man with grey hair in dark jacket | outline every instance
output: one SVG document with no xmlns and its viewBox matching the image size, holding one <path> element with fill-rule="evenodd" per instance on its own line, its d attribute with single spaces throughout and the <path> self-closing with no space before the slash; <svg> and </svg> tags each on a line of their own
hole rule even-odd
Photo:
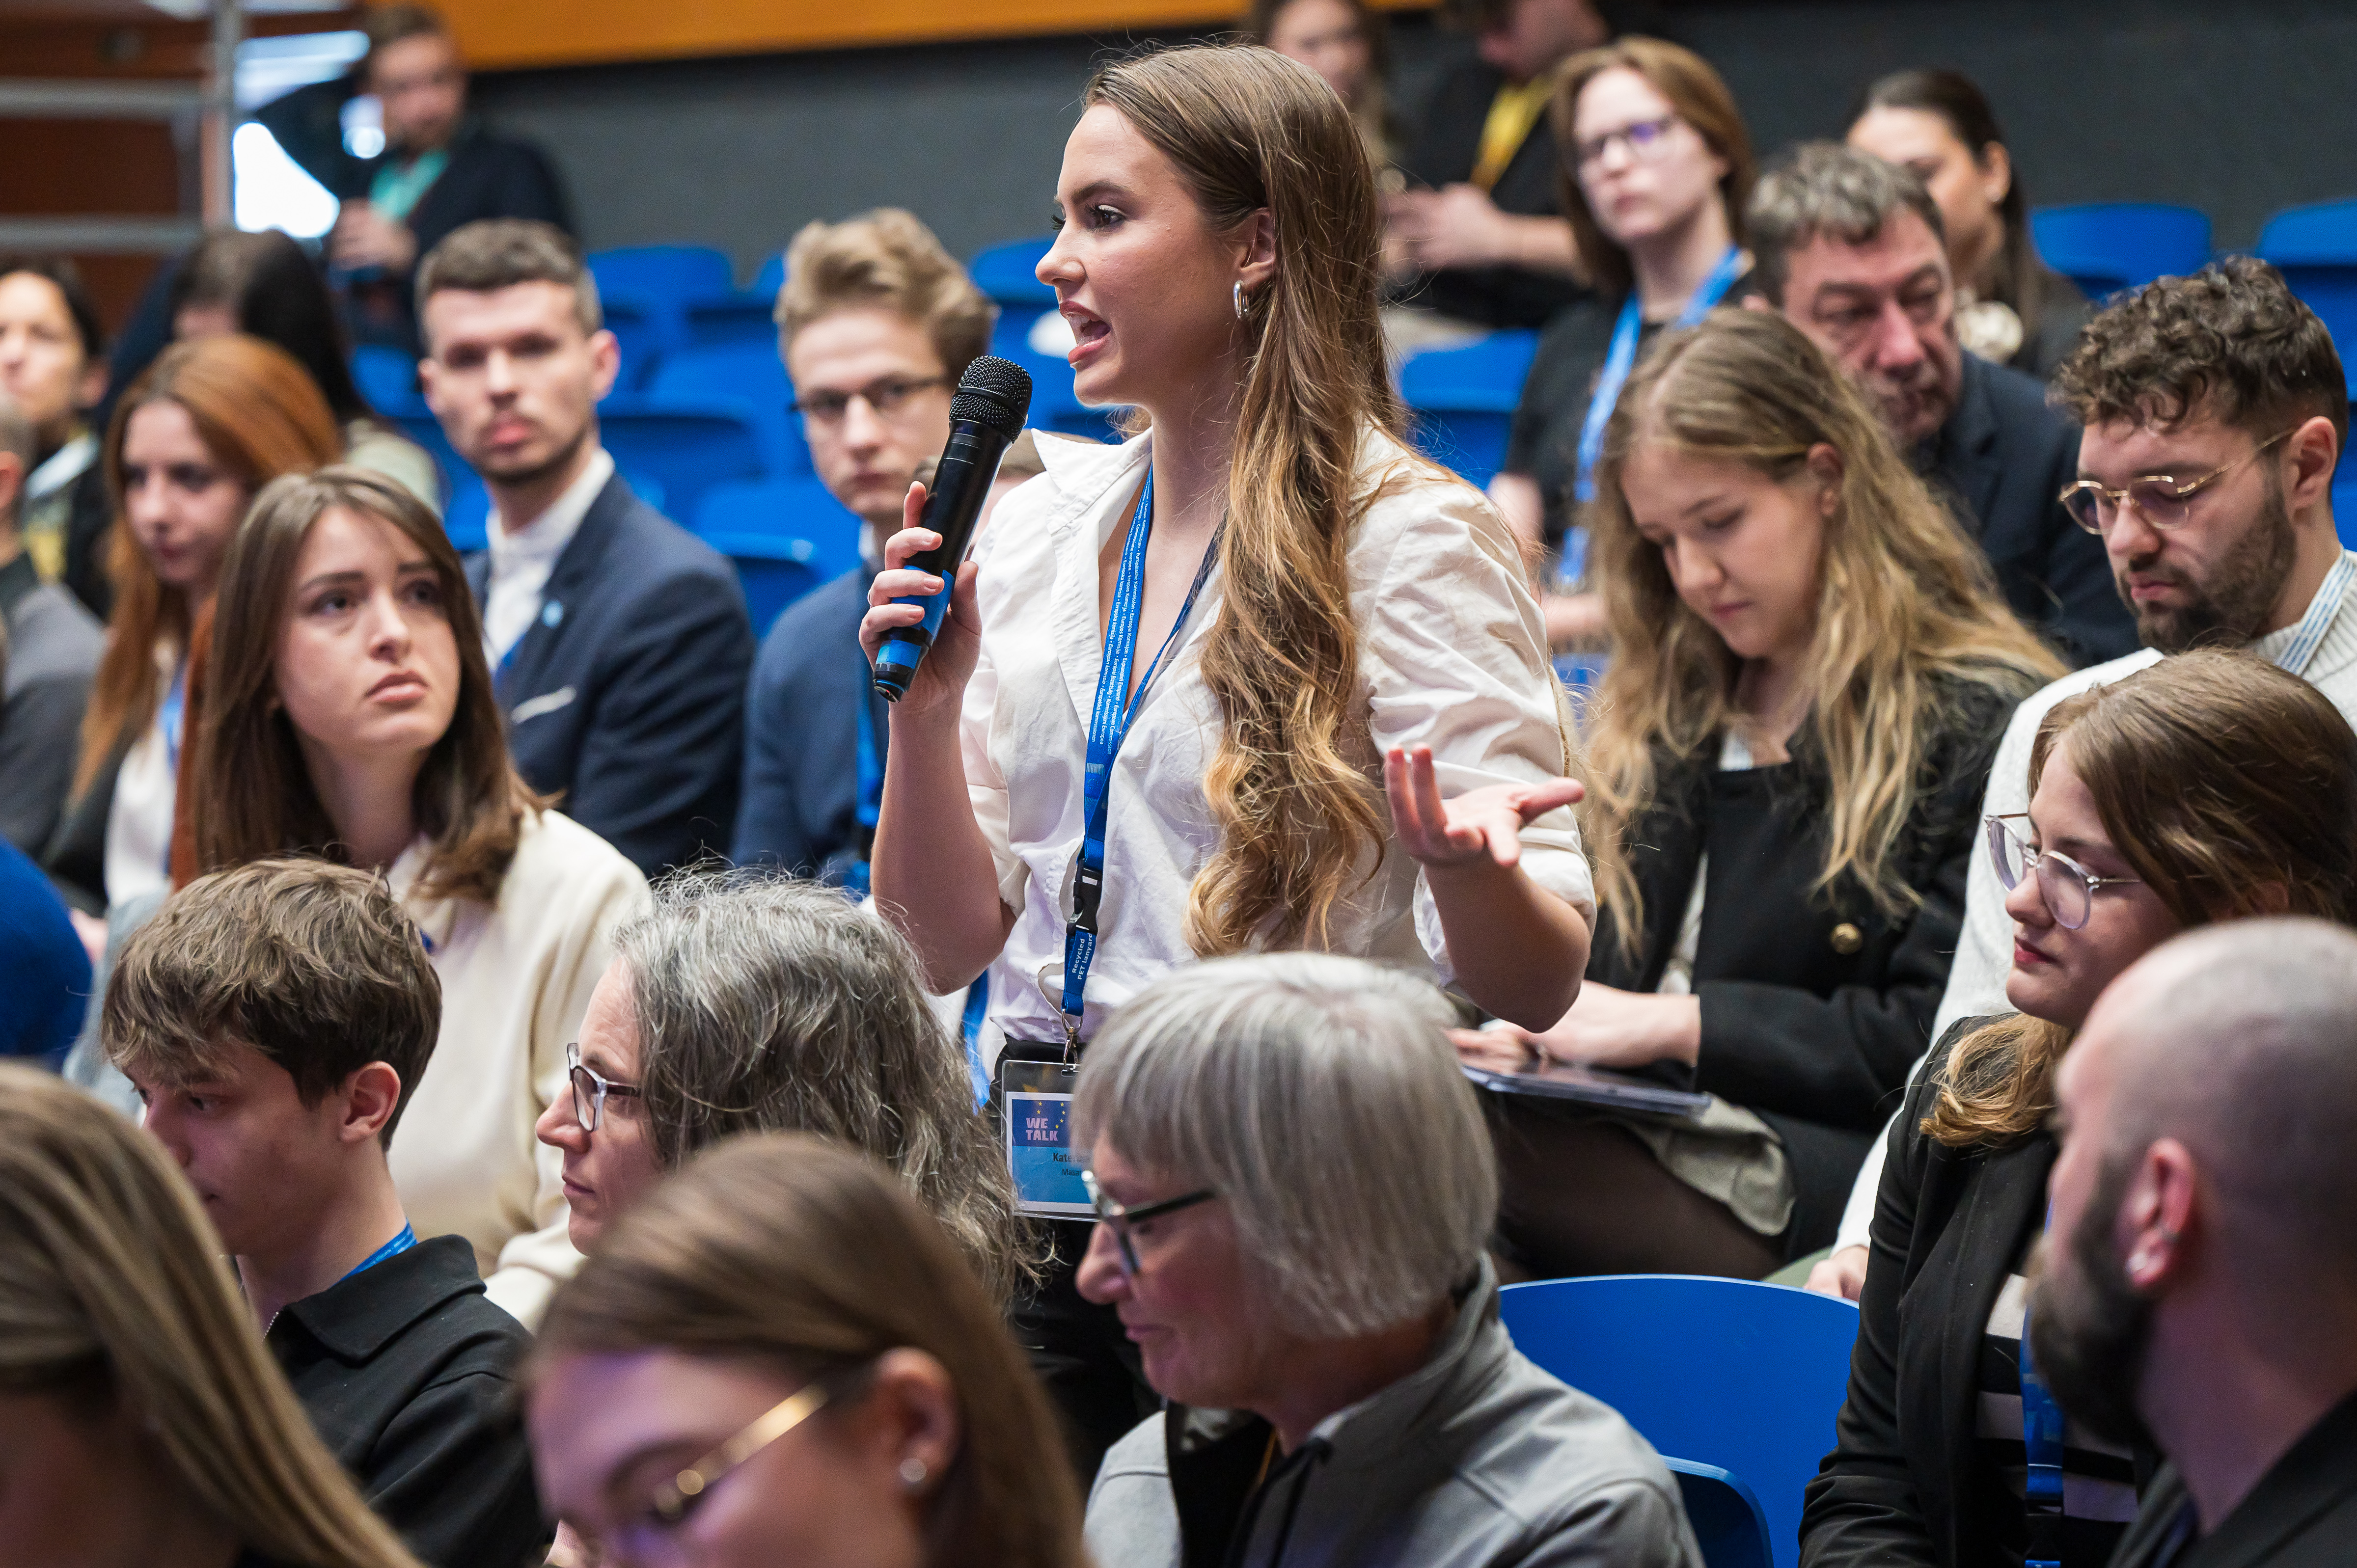
<svg viewBox="0 0 2357 1568">
<path fill-rule="evenodd" d="M 1089 1048 L 1074 1089 L 1072 1148 L 1085 1157 L 1099 1220 L 1078 1277 L 1082 1295 L 1114 1307 L 1167 1410 L 1134 1429 L 1107 1454 L 1090 1497 L 1085 1532 L 1096 1560 L 1125 1568 L 1172 1568 L 1213 1562 L 1255 1568 L 1335 1568 L 1379 1563 L 1444 1568 L 1583 1564 L 1587 1568 L 1699 1568 L 1701 1557 L 1674 1480 L 1657 1454 L 1614 1411 L 1543 1371 L 1515 1350 L 1498 1316 L 1498 1283 L 1484 1251 L 1498 1201 L 1494 1158 L 1480 1111 L 1445 1033 L 1451 1010 L 1431 984 L 1353 958 L 1290 952 L 1224 959 L 1174 972 L 1123 1008 Z"/>
</svg>

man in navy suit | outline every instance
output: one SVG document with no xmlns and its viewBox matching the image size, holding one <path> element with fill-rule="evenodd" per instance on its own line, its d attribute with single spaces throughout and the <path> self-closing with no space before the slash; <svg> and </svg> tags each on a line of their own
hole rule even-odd
<svg viewBox="0 0 2357 1568">
<path fill-rule="evenodd" d="M 602 328 L 597 292 L 571 240 L 548 223 L 496 219 L 462 227 L 428 255 L 419 272 L 418 301 L 428 356 L 420 363 L 423 390 L 452 445 L 482 476 L 491 499 L 489 550 L 468 563 L 515 763 L 533 789 L 561 795 L 560 809 L 611 843 L 650 875 L 726 847 L 735 815 L 743 728 L 741 694 L 755 650 L 743 595 L 730 563 L 638 499 L 600 444 L 595 407 L 618 375 L 616 338 Z"/>
<path fill-rule="evenodd" d="M 2079 429 L 2046 402 L 2043 387 L 2032 378 L 1975 358 L 1959 346 L 1954 319 L 1955 295 L 1938 207 L 1915 174 L 1853 148 L 1823 143 L 1806 145 L 1760 181 L 1749 207 L 1749 240 L 1763 296 L 1812 338 L 1869 394 L 1900 449 L 1983 549 L 2013 610 L 2075 665 L 2083 667 L 2132 653 L 2139 645 L 2133 616 L 2120 597 L 2101 542 L 2074 525 L 2058 498 L 2077 477 Z"/>
<path fill-rule="evenodd" d="M 790 606 L 765 639 L 747 697 L 748 732 L 744 784 L 733 858 L 860 886 L 877 800 L 862 798 L 879 794 L 886 725 L 856 636 L 883 538 L 900 529 L 903 504 L 920 463 L 939 454 L 949 435 L 949 407 L 956 380 L 987 346 L 996 309 L 916 217 L 897 209 L 882 209 L 837 224 L 812 223 L 794 238 L 777 308 L 781 345 L 816 472 L 838 501 L 864 520 L 863 553 L 869 561 Z"/>
</svg>

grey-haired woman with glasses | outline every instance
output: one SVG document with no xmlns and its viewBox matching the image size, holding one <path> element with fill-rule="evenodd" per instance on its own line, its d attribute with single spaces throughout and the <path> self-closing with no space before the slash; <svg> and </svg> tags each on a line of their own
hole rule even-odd
<svg viewBox="0 0 2357 1568">
<path fill-rule="evenodd" d="M 2029 811 L 1985 821 L 1986 841 L 2015 931 L 2007 993 L 2018 1013 L 1957 1023 L 1936 1046 L 1894 1127 L 1874 1219 L 1858 1343 L 1836 1451 L 1808 1492 L 1801 1559 L 1806 1568 L 1895 1563 L 1964 1565 L 2042 1560 L 2102 1563 L 2135 1509 L 2136 1456 L 2069 1429 L 2041 1464 L 2060 1465 L 2061 1488 L 2029 1487 L 2021 1356 L 2027 1272 L 2043 1230 L 2054 1069 L 2105 985 L 2136 959 L 2185 928 L 2250 916 L 2299 914 L 2350 923 L 2357 915 L 2357 734 L 2316 688 L 2247 653 L 2187 652 L 2058 703 L 2040 723 L 2032 754 Z M 2116 1297 L 2100 1305 L 2115 1354 L 2142 1354 L 2140 1319 L 2115 1256 L 2084 1262 L 2091 1277 L 2117 1281 Z"/>
<path fill-rule="evenodd" d="M 1222 959 L 1172 972 L 1117 1011 L 1082 1060 L 1071 1112 L 1099 1219 L 1076 1281 L 1083 1297 L 1114 1306 L 1166 1407 L 1114 1445 L 1097 1474 L 1086 1514 L 1089 1549 L 1106 1568 L 1170 1568 L 1211 1561 L 1251 1568 L 1333 1568 L 1378 1562 L 1440 1568 L 1575 1563 L 1600 1568 L 1699 1568 L 1700 1557 L 1667 1468 L 1615 1412 L 1544 1372 L 1516 1352 L 1497 1315 L 1498 1281 L 1484 1250 L 1498 1204 L 1494 1159 L 1482 1116 L 1446 1036 L 1453 1010 L 1431 983 L 1358 959 L 1290 952 Z"/>
<path fill-rule="evenodd" d="M 543 1497 L 565 1527 L 562 1561 L 616 1568 L 684 1563 L 723 1568 L 1085 1568 L 1077 1493 L 1050 1406 L 958 1244 L 889 1167 L 853 1148 L 803 1133 L 738 1136 L 696 1158 L 632 1210 L 553 1302 L 529 1367 L 526 1412 Z"/>
</svg>

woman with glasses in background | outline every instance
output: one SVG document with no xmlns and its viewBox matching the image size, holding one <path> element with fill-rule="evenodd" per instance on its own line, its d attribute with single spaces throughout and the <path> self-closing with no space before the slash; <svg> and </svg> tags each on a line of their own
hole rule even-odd
<svg viewBox="0 0 2357 1568">
<path fill-rule="evenodd" d="M 1214 1562 L 1315 1568 L 1379 1560 L 1441 1568 L 1543 1562 L 1683 1568 L 1701 1563 L 1674 1485 L 1658 1455 L 1613 1411 L 1542 1371 L 1515 1350 L 1497 1315 L 1498 1281 L 1484 1250 L 1498 1197 L 1494 1161 L 1480 1108 L 1446 1038 L 1453 1009 L 1432 984 L 1361 960 L 1296 952 L 1215 960 L 1168 974 L 1118 1011 L 1082 1061 L 1071 1110 L 1099 1218 L 1077 1281 L 1086 1298 L 1115 1306 L 1167 1410 L 1133 1429 L 1105 1457 L 1089 1500 L 1088 1544 L 1099 1563 L 1145 1568 Z"/>
<path fill-rule="evenodd" d="M 1955 288 L 1954 321 L 1959 342 L 1981 358 L 2046 380 L 2067 354 L 2093 309 L 2075 283 L 2044 265 L 2032 241 L 2026 194 L 1992 109 L 1978 86 L 1953 70 L 1909 70 L 1884 76 L 1867 87 L 1851 113 L 1847 145 L 1910 170 L 1921 178 L 1939 208 Z"/>
<path fill-rule="evenodd" d="M 683 1560 L 724 1568 L 1085 1568 L 1076 1493 L 1050 1407 L 962 1251 L 890 1169 L 861 1153 L 803 1133 L 735 1138 L 667 1180 L 623 1219 L 551 1306 L 530 1364 L 527 1415 L 543 1498 L 567 1530 L 573 1560 L 619 1568 Z"/>
<path fill-rule="evenodd" d="M 994 1301 L 1006 1303 L 1028 1267 L 1008 1168 L 979 1115 L 965 1053 L 928 997 L 906 939 L 833 888 L 812 881 L 743 872 L 736 875 L 673 875 L 655 893 L 653 906 L 614 933 L 614 961 L 596 987 L 568 1060 L 573 1093 L 552 1101 L 537 1123 L 539 1140 L 561 1152 L 572 1243 L 586 1255 L 666 1173 L 725 1137 L 751 1131 L 811 1131 L 872 1155 L 895 1170 L 960 1248 Z"/>
<path fill-rule="evenodd" d="M 1877 1205 L 1856 1358 L 1835 1454 L 1808 1489 L 1801 1560 L 1809 1568 L 1919 1562 L 1955 1568 L 2033 1559 L 2103 1563 L 2136 1509 L 2136 1457 L 2070 1431 L 2040 1462 L 2061 1465 L 2064 1486 L 2051 1503 L 2026 1497 L 2020 1350 L 2029 1262 L 2043 1230 L 2055 1069 L 2105 984 L 2145 953 L 2184 929 L 2255 915 L 2308 915 L 2349 924 L 2357 913 L 2357 734 L 2318 689 L 2247 653 L 2186 652 L 2057 704 L 2038 728 L 2028 813 L 1985 819 L 1985 839 L 2015 927 L 2009 1015 L 1959 1021 L 1933 1048 L 1893 1130 Z M 1953 1426 L 1944 1412 L 1975 1412 Z"/>
<path fill-rule="evenodd" d="M 528 789 L 511 762 L 477 610 L 458 557 L 435 515 L 406 488 L 355 467 L 285 478 L 264 492 L 231 541 L 222 569 L 206 712 L 190 774 L 189 806 L 200 873 L 286 854 L 314 854 L 382 873 L 423 932 L 442 989 L 442 1029 L 390 1157 L 403 1203 L 422 1233 L 467 1236 L 492 1300 L 531 1326 L 556 1282 L 576 1268 L 557 1157 L 534 1141 L 534 1120 L 566 1090 L 565 1045 L 576 1039 L 593 986 L 610 961 L 612 929 L 646 901 L 646 883 L 630 861 Z"/>
<path fill-rule="evenodd" d="M 1667 325 L 1690 323 L 1717 305 L 1736 303 L 1749 294 L 1750 259 L 1739 247 L 1755 166 L 1748 134 L 1733 97 L 1710 64 L 1678 45 L 1632 36 L 1577 56 L 1566 64 L 1551 109 L 1558 142 L 1572 152 L 1560 199 L 1597 287 L 1547 325 L 1523 391 L 1502 468 L 1491 483 L 1490 496 L 1560 592 L 1542 597 L 1551 642 L 1558 649 L 1600 642 L 1604 628 L 1600 600 L 1574 587 L 1583 577 L 1584 537 L 1573 532 L 1582 503 L 1590 499 L 1603 431 L 1639 355 Z"/>
</svg>

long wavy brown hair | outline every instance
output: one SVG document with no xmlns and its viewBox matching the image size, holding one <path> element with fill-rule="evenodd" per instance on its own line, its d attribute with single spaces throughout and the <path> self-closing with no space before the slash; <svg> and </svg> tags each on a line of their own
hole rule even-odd
<svg viewBox="0 0 2357 1568">
<path fill-rule="evenodd" d="M 419 1568 L 392 1530 L 373 1515 L 318 1436 L 260 1337 L 212 1224 L 169 1154 L 128 1121 L 53 1075 L 0 1063 L 0 1392 L 60 1397 L 87 1411 L 127 1406 L 189 1497 L 257 1556 L 295 1568 Z"/>
<path fill-rule="evenodd" d="M 1902 459 L 1857 388 L 1804 334 L 1774 312 L 1723 308 L 1692 328 L 1666 331 L 1628 382 L 1609 426 L 1595 501 L 1586 511 L 1610 639 L 1611 660 L 1592 707 L 1587 817 L 1601 908 L 1612 909 L 1628 952 L 1642 929 L 1641 900 L 1628 862 L 1627 832 L 1652 797 L 1659 759 L 1688 760 L 1714 746 L 1735 715 L 1731 699 L 1741 663 L 1713 627 L 1679 598 L 1660 550 L 1639 532 L 1622 490 L 1622 475 L 1640 446 L 1746 467 L 1781 481 L 1800 474 L 1813 447 L 1828 445 L 1843 460 L 1837 505 L 1824 525 L 1813 633 L 1803 683 L 1812 704 L 1805 728 L 1825 776 L 1824 857 L 1814 888 L 1850 875 L 1884 911 L 1902 914 L 1921 900 L 1890 869 L 1894 853 L 1921 789 L 1933 740 L 1961 723 L 1963 687 L 1986 686 L 2013 702 L 2064 671 L 2061 662 L 2018 621 L 1997 593 L 1987 562 Z"/>
<path fill-rule="evenodd" d="M 1086 1568 L 1078 1498 L 1054 1412 L 992 1299 L 950 1237 L 886 1165 L 813 1133 L 770 1133 L 734 1136 L 695 1159 L 628 1213 L 576 1277 L 558 1288 L 535 1344 L 526 1376 L 536 1380 L 557 1357 L 666 1350 L 689 1357 L 762 1362 L 795 1380 L 825 1380 L 847 1404 L 863 1369 L 886 1352 L 903 1348 L 926 1353 L 946 1371 L 958 1401 L 960 1445 L 928 1500 L 925 1530 L 929 1568 Z"/>
<path fill-rule="evenodd" d="M 1402 413 L 1386 374 L 1378 317 L 1380 213 L 1369 159 L 1356 128 L 1329 88 L 1310 70 L 1259 46 L 1197 46 L 1147 53 L 1104 68 L 1089 84 L 1083 102 L 1112 107 L 1178 169 L 1213 231 L 1232 231 L 1264 209 L 1274 216 L 1277 268 L 1237 326 L 1243 365 L 1221 557 L 1224 602 L 1204 641 L 1200 670 L 1223 711 L 1224 728 L 1204 783 L 1221 846 L 1193 881 L 1187 929 L 1195 950 L 1208 956 L 1261 946 L 1323 945 L 1335 906 L 1377 863 L 1387 830 L 1378 787 L 1364 762 L 1365 736 L 1357 708 L 1359 634 L 1351 612 L 1348 554 L 1369 498 L 1356 481 L 1357 458 L 1370 431 L 1400 432 Z"/>
<path fill-rule="evenodd" d="M 484 648 L 479 618 L 460 560 L 437 519 L 406 489 L 364 468 L 338 466 L 275 481 L 258 497 L 230 546 L 218 590 L 205 710 L 196 744 L 189 806 L 200 873 L 288 854 L 339 854 L 336 831 L 308 771 L 293 723 L 277 698 L 276 647 L 291 609 L 296 560 L 311 529 L 335 507 L 392 524 L 435 568 L 459 659 L 459 693 L 450 725 L 428 753 L 414 787 L 414 820 L 434 846 L 416 889 L 423 898 L 466 897 L 491 906 L 517 847 L 523 813 L 547 803 L 531 791 L 513 769 Z"/>
<path fill-rule="evenodd" d="M 2357 917 L 2357 731 L 2316 687 L 2247 652 L 2190 651 L 2057 703 L 2042 720 L 2031 751 L 2031 792 L 2066 740 L 2068 765 L 2088 789 L 2109 843 L 2183 928 L 2263 915 L 2312 916 L 2348 925 Z M 1936 1102 L 1921 1129 L 1951 1147 L 2003 1146 L 2035 1131 L 2053 1107 L 2052 1075 L 2074 1032 L 2061 1023 L 2015 1014 L 1984 1026 L 1957 1043 L 1942 1072 Z"/>
<path fill-rule="evenodd" d="M 170 347 L 127 390 L 111 419 L 101 456 L 115 512 L 107 566 L 116 592 L 107 641 L 84 717 L 73 791 L 83 791 L 126 738 L 136 735 L 154 717 L 161 694 L 156 650 L 166 644 L 186 650 L 195 611 L 185 594 L 158 581 L 124 517 L 124 440 L 131 415 L 150 403 L 171 401 L 184 408 L 215 463 L 253 494 L 275 477 L 334 463 L 342 452 L 342 434 L 326 401 L 301 366 L 285 351 L 254 337 L 231 335 Z"/>
</svg>

